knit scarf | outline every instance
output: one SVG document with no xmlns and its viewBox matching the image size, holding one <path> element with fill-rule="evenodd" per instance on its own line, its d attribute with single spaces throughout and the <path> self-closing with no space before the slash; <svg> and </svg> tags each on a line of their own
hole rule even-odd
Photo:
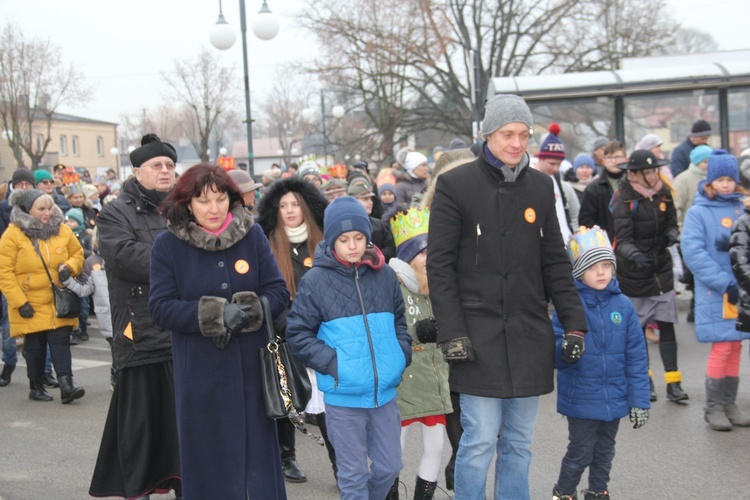
<svg viewBox="0 0 750 500">
<path fill-rule="evenodd" d="M 288 239 L 290 243 L 296 244 L 301 243 L 307 240 L 308 236 L 308 228 L 305 222 L 303 222 L 295 228 L 291 228 L 287 226 L 284 226 L 285 231 Z"/>
<path fill-rule="evenodd" d="M 659 180 L 652 186 L 647 185 L 642 175 L 638 175 L 633 178 L 628 177 L 629 182 L 635 191 L 646 198 L 651 198 L 659 192 L 663 186 L 663 182 Z"/>
<path fill-rule="evenodd" d="M 506 182 L 514 182 L 520 173 L 522 169 L 528 165 L 528 159 L 525 154 L 520 163 L 513 168 L 511 168 L 499 159 L 494 156 L 490 150 L 487 143 L 485 141 L 483 150 L 484 150 L 485 157 L 490 164 L 501 171 L 503 174 Z"/>
</svg>

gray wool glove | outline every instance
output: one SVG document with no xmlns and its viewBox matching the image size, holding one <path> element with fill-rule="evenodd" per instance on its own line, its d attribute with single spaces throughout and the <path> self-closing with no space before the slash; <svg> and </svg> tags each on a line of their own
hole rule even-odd
<svg viewBox="0 0 750 500">
<path fill-rule="evenodd" d="M 638 429 L 647 423 L 649 416 L 649 410 L 640 408 L 631 408 L 629 416 L 630 421 L 634 423 L 633 428 Z"/>
<path fill-rule="evenodd" d="M 459 337 L 442 342 L 438 344 L 442 351 L 445 360 L 451 362 L 455 362 L 474 361 L 474 357 L 470 339 L 467 337 Z"/>
</svg>

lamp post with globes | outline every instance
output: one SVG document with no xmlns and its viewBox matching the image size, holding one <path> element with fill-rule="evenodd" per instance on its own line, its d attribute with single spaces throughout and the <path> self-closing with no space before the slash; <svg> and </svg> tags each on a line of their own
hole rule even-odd
<svg viewBox="0 0 750 500">
<path fill-rule="evenodd" d="M 245 102 L 246 114 L 246 119 L 248 158 L 248 172 L 252 177 L 254 174 L 254 164 L 252 138 L 252 124 L 247 47 L 245 0 L 239 0 L 243 56 Z M 278 34 L 279 28 L 278 21 L 269 8 L 266 1 L 264 0 L 261 9 L 252 24 L 253 32 L 259 39 L 268 41 L 272 39 Z M 236 35 L 234 31 L 228 24 L 223 15 L 221 0 L 219 0 L 220 12 L 219 17 L 210 35 L 210 40 L 213 46 L 220 50 L 226 50 L 232 47 L 236 39 Z"/>
<path fill-rule="evenodd" d="M 327 167 L 328 164 L 328 156 L 327 149 L 328 143 L 326 129 L 325 98 L 324 90 L 321 90 L 321 111 L 320 109 L 322 128 L 324 156 L 324 160 Z M 305 108 L 302 112 L 303 119 L 309 123 L 315 118 L 315 111 L 311 108 Z M 333 117 L 339 119 L 343 117 L 345 113 L 344 107 L 336 104 L 331 111 Z"/>
</svg>

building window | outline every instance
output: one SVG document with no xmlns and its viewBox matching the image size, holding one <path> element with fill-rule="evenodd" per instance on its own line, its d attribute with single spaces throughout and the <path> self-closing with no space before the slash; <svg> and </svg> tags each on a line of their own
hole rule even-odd
<svg viewBox="0 0 750 500">
<path fill-rule="evenodd" d="M 97 153 L 100 157 L 104 156 L 104 150 L 103 139 L 101 136 L 97 136 Z"/>
<path fill-rule="evenodd" d="M 63 156 L 67 156 L 67 139 L 65 135 L 61 135 L 60 138 L 60 155 Z"/>
<path fill-rule="evenodd" d="M 36 137 L 36 147 L 38 152 L 41 152 L 43 147 L 43 143 L 44 143 L 43 137 L 41 134 L 37 134 Z"/>
<path fill-rule="evenodd" d="M 73 137 L 72 135 L 72 145 L 73 155 L 75 156 L 79 156 L 79 145 L 78 136 L 74 135 Z"/>
</svg>

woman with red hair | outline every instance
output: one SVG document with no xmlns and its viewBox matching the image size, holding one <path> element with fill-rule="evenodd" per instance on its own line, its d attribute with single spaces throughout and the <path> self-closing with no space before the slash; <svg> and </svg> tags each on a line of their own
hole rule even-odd
<svg viewBox="0 0 750 500">
<path fill-rule="evenodd" d="M 227 173 L 216 165 L 201 163 L 185 172 L 162 206 L 169 228 L 154 241 L 151 260 L 150 313 L 158 325 L 172 332 L 175 396 L 184 498 L 247 498 L 286 499 L 275 422 L 265 417 L 258 352 L 267 342 L 259 296 L 267 296 L 275 318 L 287 308 L 289 293 L 263 232 L 243 206 L 241 194 Z"/>
</svg>

